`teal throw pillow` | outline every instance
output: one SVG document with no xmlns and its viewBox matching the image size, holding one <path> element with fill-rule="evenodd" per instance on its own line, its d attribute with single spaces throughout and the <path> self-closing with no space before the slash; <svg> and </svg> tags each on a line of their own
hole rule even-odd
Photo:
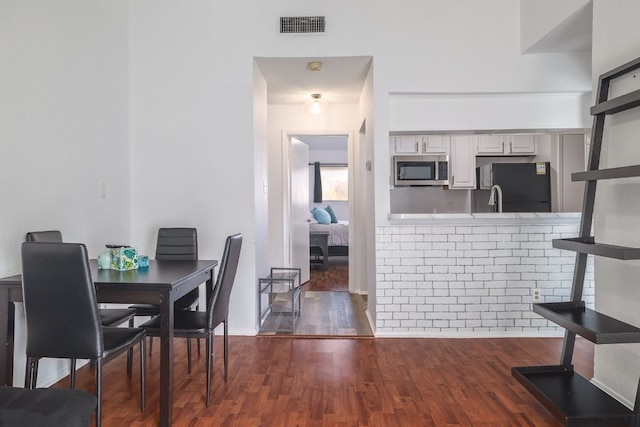
<svg viewBox="0 0 640 427">
<path fill-rule="evenodd" d="M 314 208 L 311 212 L 313 215 L 316 221 L 321 224 L 330 224 L 331 222 L 331 217 L 327 211 L 323 209 L 319 208 Z"/>
<path fill-rule="evenodd" d="M 329 214 L 331 219 L 331 223 L 338 223 L 338 219 L 330 205 L 327 205 L 325 209 L 328 213 Z"/>
</svg>

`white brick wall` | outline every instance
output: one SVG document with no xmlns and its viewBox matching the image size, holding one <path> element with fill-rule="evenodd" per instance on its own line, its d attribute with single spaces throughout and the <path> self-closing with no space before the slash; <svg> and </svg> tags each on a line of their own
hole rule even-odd
<svg viewBox="0 0 640 427">
<path fill-rule="evenodd" d="M 528 224 L 522 219 L 523 225 L 383 225 L 377 227 L 376 262 L 377 269 L 376 322 L 376 335 L 467 335 L 475 333 L 479 335 L 537 335 L 560 334 L 565 330 L 532 312 L 532 289 L 541 289 L 543 303 L 568 300 L 571 288 L 575 259 L 575 253 L 552 248 L 551 240 L 556 238 L 577 237 L 579 221 L 571 217 L 561 224 Z M 593 260 L 590 255 L 582 298 L 592 309 L 594 300 Z"/>
</svg>

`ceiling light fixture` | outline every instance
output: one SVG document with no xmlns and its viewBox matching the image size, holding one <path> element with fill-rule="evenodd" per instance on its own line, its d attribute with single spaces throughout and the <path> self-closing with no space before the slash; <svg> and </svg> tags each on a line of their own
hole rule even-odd
<svg viewBox="0 0 640 427">
<path fill-rule="evenodd" d="M 309 61 L 307 65 L 307 69 L 310 71 L 320 71 L 322 67 L 322 62 L 318 61 Z"/>
<path fill-rule="evenodd" d="M 323 99 L 321 94 L 311 94 L 311 99 L 305 102 L 305 109 L 307 113 L 312 114 L 322 114 L 327 108 L 327 100 Z"/>
</svg>

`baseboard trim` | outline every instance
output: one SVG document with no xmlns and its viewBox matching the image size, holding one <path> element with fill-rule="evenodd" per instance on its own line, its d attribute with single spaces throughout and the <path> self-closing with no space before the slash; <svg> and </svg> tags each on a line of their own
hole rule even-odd
<svg viewBox="0 0 640 427">
<path fill-rule="evenodd" d="M 634 408 L 634 403 L 628 400 L 615 391 L 610 388 L 601 382 L 594 378 L 589 381 L 618 401 L 632 411 Z"/>
<path fill-rule="evenodd" d="M 426 331 L 422 332 L 399 332 L 375 331 L 373 335 L 377 338 L 560 338 L 565 335 L 561 332 L 552 332 L 548 331 L 542 332 L 467 332 L 430 332 Z"/>
</svg>

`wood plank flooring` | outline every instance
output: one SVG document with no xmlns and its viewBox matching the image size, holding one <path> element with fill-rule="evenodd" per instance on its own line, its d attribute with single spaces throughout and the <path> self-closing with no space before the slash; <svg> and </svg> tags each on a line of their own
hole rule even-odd
<svg viewBox="0 0 640 427">
<path fill-rule="evenodd" d="M 509 374 L 512 366 L 558 364 L 562 341 L 560 338 L 432 339 L 377 338 L 341 339 L 310 339 L 290 337 L 253 337 L 231 336 L 230 342 L 229 382 L 224 382 L 222 372 L 222 337 L 216 337 L 217 360 L 214 369 L 212 404 L 208 409 L 204 402 L 206 374 L 204 355 L 194 354 L 193 373 L 187 373 L 185 340 L 177 339 L 175 344 L 174 426 L 373 426 L 416 426 L 435 427 L 474 426 L 478 427 L 501 426 L 558 427 L 562 426 Z M 147 410 L 141 414 L 139 407 L 139 385 L 137 356 L 132 380 L 126 376 L 126 358 L 122 355 L 105 365 L 103 426 L 109 427 L 158 425 L 159 359 L 158 347 L 154 345 L 154 352 L 148 359 Z M 577 339 L 575 369 L 589 379 L 592 375 L 593 344 Z M 78 372 L 78 388 L 93 391 L 93 371 L 87 365 Z M 66 387 L 66 378 L 59 384 Z"/>
</svg>

